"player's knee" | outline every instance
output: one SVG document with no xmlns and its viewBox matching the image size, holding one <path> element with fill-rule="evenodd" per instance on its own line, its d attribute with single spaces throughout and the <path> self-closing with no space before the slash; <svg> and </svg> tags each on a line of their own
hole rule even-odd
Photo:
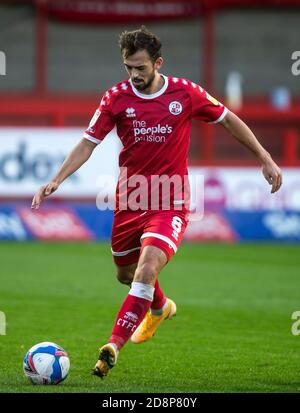
<svg viewBox="0 0 300 413">
<path fill-rule="evenodd" d="M 139 282 L 141 282 L 147 284 L 154 284 L 158 274 L 158 270 L 157 265 L 153 262 L 145 262 L 140 265 L 139 265 L 137 269 L 134 277 L 134 281 Z"/>
<path fill-rule="evenodd" d="M 128 285 L 130 286 L 133 280 L 133 278 L 134 274 L 132 272 L 125 270 L 121 268 L 118 268 L 116 278 L 117 276 L 118 281 L 123 284 Z"/>
</svg>

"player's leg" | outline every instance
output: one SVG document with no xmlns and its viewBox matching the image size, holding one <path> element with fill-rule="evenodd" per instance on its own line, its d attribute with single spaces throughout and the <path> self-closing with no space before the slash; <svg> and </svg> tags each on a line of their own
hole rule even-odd
<svg viewBox="0 0 300 413">
<path fill-rule="evenodd" d="M 117 270 L 117 274 L 116 275 L 119 282 L 126 285 L 131 286 L 131 284 L 133 280 L 135 271 L 137 267 L 137 262 L 134 263 L 129 265 L 116 265 Z"/>
<path fill-rule="evenodd" d="M 139 222 L 138 215 L 133 212 L 123 211 L 118 211 L 114 216 L 114 220 L 112 229 L 111 250 L 113 258 L 117 271 L 116 276 L 119 282 L 128 285 L 130 285 L 133 279 L 135 270 L 136 269 L 140 253 L 140 237 L 142 234 L 142 227 Z"/>
<path fill-rule="evenodd" d="M 94 374 L 102 377 L 107 375 L 109 371 L 116 363 L 119 351 L 126 343 L 135 330 L 144 318 L 153 300 L 155 282 L 160 271 L 167 262 L 167 256 L 161 249 L 154 246 L 146 246 L 141 253 L 130 290 L 119 311 L 108 343 L 100 349 L 99 359 L 94 370 Z"/>
<path fill-rule="evenodd" d="M 162 314 L 162 309 L 167 300 L 167 298 L 164 293 L 160 286 L 158 279 L 157 278 L 154 287 L 154 291 L 153 300 L 150 309 L 153 314 L 157 315 Z M 133 280 L 135 271 L 137 267 L 137 262 L 129 265 L 116 265 L 117 269 L 117 278 L 120 283 L 127 285 L 130 287 Z"/>
<path fill-rule="evenodd" d="M 116 274 L 118 281 L 130 287 L 133 280 L 139 257 L 140 253 L 140 248 L 132 248 L 132 246 L 136 245 L 136 240 L 133 240 L 133 244 L 127 244 L 123 245 L 117 244 L 114 241 L 112 250 L 113 256 L 117 271 L 117 274 Z M 158 279 L 157 278 L 154 287 L 154 291 L 153 300 L 151 304 L 151 311 L 155 314 L 160 314 L 162 310 L 161 310 L 167 299 L 160 286 Z M 113 241 L 116 239 L 113 237 Z M 121 247 L 122 251 L 119 251 Z M 126 239 L 128 240 L 128 236 Z"/>
<path fill-rule="evenodd" d="M 172 211 L 162 211 L 151 218 L 142 237 L 142 249 L 149 245 L 155 246 L 164 251 L 169 262 L 176 251 L 182 239 L 183 234 L 187 224 L 185 214 Z M 147 341 L 154 335 L 161 322 L 166 319 L 170 319 L 175 315 L 177 310 L 175 302 L 163 295 L 161 300 L 157 300 L 156 304 L 151 306 L 143 321 L 135 331 L 131 338 L 134 343 L 137 344 Z"/>
<path fill-rule="evenodd" d="M 143 250 L 140 256 L 131 287 L 129 293 L 122 306 L 117 316 L 115 325 L 113 329 L 110 341 L 116 344 L 118 349 L 122 348 L 143 319 L 150 306 L 153 299 L 154 287 L 158 274 L 167 262 L 167 258 L 164 252 L 159 248 L 152 246 L 146 246 Z"/>
<path fill-rule="evenodd" d="M 142 233 L 142 226 L 139 226 L 138 216 L 135 212 L 129 211 L 121 211 L 119 210 L 114 212 L 114 217 L 112 229 L 111 246 L 111 250 L 114 261 L 117 267 L 117 279 L 124 284 L 131 284 L 131 279 L 132 273 L 138 261 L 140 250 L 140 237 Z M 108 372 L 116 363 L 118 355 L 118 350 L 113 342 L 108 344 L 100 348 L 99 354 L 99 358 L 93 370 L 93 374 L 102 377 L 106 376 Z"/>
<path fill-rule="evenodd" d="M 118 355 L 118 350 L 114 344 L 109 343 L 99 349 L 99 359 L 96 364 L 95 368 L 93 370 L 93 374 L 98 376 L 102 378 L 107 375 L 110 369 L 116 364 Z M 119 265 L 124 263 L 126 264 L 132 260 L 125 256 L 127 255 L 122 255 L 116 258 L 114 255 L 114 260 L 116 265 L 117 273 L 116 275 L 119 282 L 126 285 L 130 287 L 132 282 L 137 265 L 137 261 L 131 264 L 125 265 Z"/>
<path fill-rule="evenodd" d="M 123 213 L 118 213 L 115 215 L 112 232 L 112 248 L 111 248 L 114 261 L 117 268 L 117 274 L 116 274 L 118 281 L 129 286 L 130 286 L 134 276 L 134 274 L 140 254 L 140 238 L 143 233 L 145 225 L 147 221 L 145 214 L 141 214 L 127 213 L 126 211 Z M 153 300 L 151 307 L 154 311 L 161 308 L 166 303 L 166 298 L 159 284 L 158 280 L 156 280 Z"/>
<path fill-rule="evenodd" d="M 157 277 L 159 273 L 168 260 L 164 252 L 160 249 L 154 246 L 146 246 L 143 250 L 140 256 L 131 287 L 128 295 L 123 303 L 117 316 L 115 325 L 110 339 L 110 343 L 115 343 L 120 350 L 130 337 L 134 331 L 143 319 L 150 306 L 153 299 L 154 287 Z"/>
</svg>

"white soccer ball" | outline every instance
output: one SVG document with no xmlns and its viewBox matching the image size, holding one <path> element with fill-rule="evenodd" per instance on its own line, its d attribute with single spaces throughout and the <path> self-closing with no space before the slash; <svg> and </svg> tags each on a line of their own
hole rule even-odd
<svg viewBox="0 0 300 413">
<path fill-rule="evenodd" d="M 31 347 L 25 355 L 23 365 L 23 370 L 26 377 L 34 384 L 57 384 L 65 380 L 69 372 L 70 366 L 70 361 L 68 356 L 64 349 L 56 344 L 51 342 L 42 342 Z"/>
</svg>

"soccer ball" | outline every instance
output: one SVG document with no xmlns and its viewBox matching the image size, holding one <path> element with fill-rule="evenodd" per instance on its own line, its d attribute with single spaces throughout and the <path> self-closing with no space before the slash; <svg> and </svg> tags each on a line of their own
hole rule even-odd
<svg viewBox="0 0 300 413">
<path fill-rule="evenodd" d="M 23 369 L 25 376 L 34 384 L 57 384 L 65 380 L 68 374 L 70 366 L 70 361 L 67 354 L 63 348 L 52 342 L 42 342 L 35 345 L 29 349 L 24 358 Z"/>
</svg>

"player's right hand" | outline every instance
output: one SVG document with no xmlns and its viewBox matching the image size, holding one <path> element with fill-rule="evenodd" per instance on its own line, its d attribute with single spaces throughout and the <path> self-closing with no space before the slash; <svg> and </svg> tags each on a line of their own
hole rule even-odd
<svg viewBox="0 0 300 413">
<path fill-rule="evenodd" d="M 59 185 L 57 182 L 53 181 L 48 184 L 39 188 L 39 189 L 34 196 L 31 207 L 33 209 L 38 209 L 40 205 L 44 198 L 52 194 L 57 189 Z"/>
</svg>

